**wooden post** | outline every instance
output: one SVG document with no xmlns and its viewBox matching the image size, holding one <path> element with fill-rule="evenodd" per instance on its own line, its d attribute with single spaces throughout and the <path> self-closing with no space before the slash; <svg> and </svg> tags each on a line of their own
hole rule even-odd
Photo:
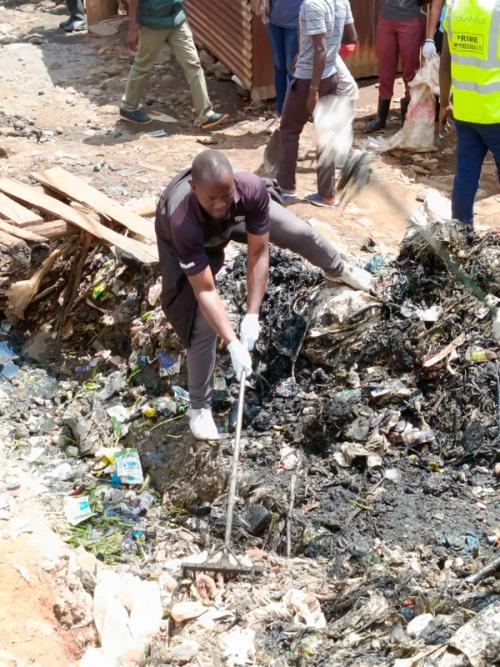
<svg viewBox="0 0 500 667">
<path fill-rule="evenodd" d="M 118 11 L 118 0 L 86 0 L 86 12 L 88 25 L 94 25 L 103 20 L 108 19 L 116 15 Z"/>
</svg>

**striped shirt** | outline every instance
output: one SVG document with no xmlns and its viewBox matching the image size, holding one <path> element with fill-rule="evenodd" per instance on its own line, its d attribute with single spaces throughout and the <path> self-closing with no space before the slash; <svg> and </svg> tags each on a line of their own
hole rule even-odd
<svg viewBox="0 0 500 667">
<path fill-rule="evenodd" d="M 299 53 L 294 74 L 295 78 L 302 79 L 311 79 L 313 71 L 313 64 L 314 52 L 312 35 L 324 34 L 326 39 L 326 46 L 327 50 L 325 67 L 320 79 L 329 77 L 336 73 L 336 59 L 341 43 L 345 25 L 354 22 L 350 6 L 348 0 L 304 0 L 299 15 L 299 26 L 300 38 Z"/>
</svg>

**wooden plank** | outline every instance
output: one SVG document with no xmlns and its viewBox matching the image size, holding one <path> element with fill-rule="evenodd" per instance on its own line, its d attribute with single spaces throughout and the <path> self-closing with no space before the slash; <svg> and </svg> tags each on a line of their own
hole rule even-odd
<svg viewBox="0 0 500 667">
<path fill-rule="evenodd" d="M 26 228 L 21 228 L 0 219 L 0 230 L 18 238 L 26 241 L 41 242 L 46 242 L 48 239 L 34 232 L 30 231 Z"/>
<path fill-rule="evenodd" d="M 127 205 L 127 209 L 140 216 L 151 217 L 155 215 L 157 206 L 157 197 L 147 197 Z"/>
<path fill-rule="evenodd" d="M 19 204 L 4 194 L 0 193 L 0 217 L 10 221 L 14 224 L 21 226 L 43 221 L 41 217 L 30 210 Z"/>
<path fill-rule="evenodd" d="M 143 263 L 150 264 L 158 261 L 158 252 L 155 245 L 149 245 L 136 240 L 123 236 L 100 223 L 93 221 L 78 211 L 57 199 L 41 192 L 30 186 L 3 177 L 0 181 L 0 191 L 22 201 L 30 203 L 37 208 L 73 224 L 80 228 L 130 254 Z"/>
<path fill-rule="evenodd" d="M 121 224 L 134 233 L 156 243 L 156 236 L 153 223 L 129 210 L 95 188 L 60 167 L 55 167 L 35 174 L 34 172 L 33 177 L 44 185 L 92 208 L 99 213 Z"/>
<path fill-rule="evenodd" d="M 53 240 L 65 237 L 70 235 L 79 233 L 79 230 L 74 226 L 64 220 L 57 219 L 54 220 L 38 223 L 25 227 L 24 229 L 44 237 L 49 240 Z"/>
</svg>

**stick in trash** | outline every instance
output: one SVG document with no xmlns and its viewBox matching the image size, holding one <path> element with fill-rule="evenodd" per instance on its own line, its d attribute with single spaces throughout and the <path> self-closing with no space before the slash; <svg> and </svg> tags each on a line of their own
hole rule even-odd
<svg viewBox="0 0 500 667">
<path fill-rule="evenodd" d="M 495 573 L 500 567 L 500 553 L 495 558 L 490 561 L 482 568 L 475 573 L 467 577 L 464 582 L 468 583 L 475 584 L 479 582 L 490 575 Z"/>
<path fill-rule="evenodd" d="M 202 563 L 182 563 L 181 568 L 186 571 L 208 571 L 231 575 L 242 574 L 259 575 L 263 574 L 263 568 L 256 566 L 250 567 L 242 565 L 232 550 L 232 543 L 231 539 L 236 493 L 240 447 L 243 417 L 246 373 L 241 371 L 236 430 L 232 462 L 231 466 L 226 515 L 226 522 L 224 546 L 222 550 L 213 555 L 210 559 Z M 216 555 L 221 553 L 222 557 L 216 560 Z"/>
</svg>

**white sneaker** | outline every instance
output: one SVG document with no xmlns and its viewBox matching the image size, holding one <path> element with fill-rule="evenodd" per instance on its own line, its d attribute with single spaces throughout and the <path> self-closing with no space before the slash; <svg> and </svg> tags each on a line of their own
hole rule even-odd
<svg viewBox="0 0 500 667">
<path fill-rule="evenodd" d="M 352 264 L 344 263 L 344 267 L 342 273 L 338 276 L 333 277 L 326 272 L 324 272 L 324 277 L 333 282 L 342 282 L 356 290 L 361 290 L 369 293 L 373 288 L 373 276 L 367 271 Z"/>
<path fill-rule="evenodd" d="M 213 418 L 211 410 L 209 408 L 195 409 L 190 408 L 188 411 L 190 428 L 195 438 L 202 440 L 218 440 L 220 436 Z"/>
</svg>

